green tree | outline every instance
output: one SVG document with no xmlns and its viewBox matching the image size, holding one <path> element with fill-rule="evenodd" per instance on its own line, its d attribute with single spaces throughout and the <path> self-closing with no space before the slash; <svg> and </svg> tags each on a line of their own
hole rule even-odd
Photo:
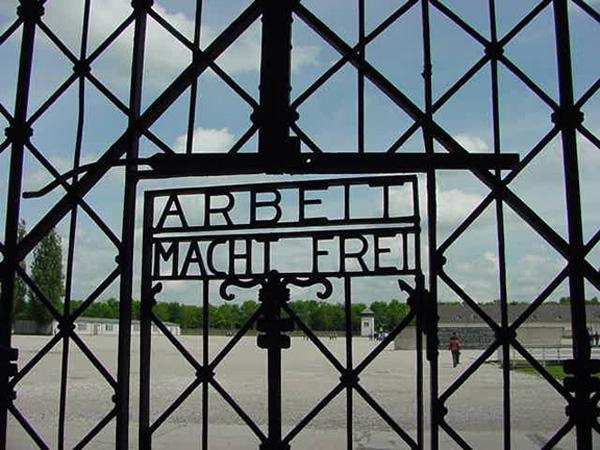
<svg viewBox="0 0 600 450">
<path fill-rule="evenodd" d="M 17 274 L 15 277 L 15 281 L 13 301 L 13 320 L 18 319 L 27 319 L 27 299 L 28 289 L 23 279 Z M 22 240 L 26 233 L 26 226 L 25 221 L 21 220 L 18 227 L 18 241 Z M 19 264 L 22 270 L 26 272 L 26 263 L 23 259 Z"/>
<path fill-rule="evenodd" d="M 64 295 L 64 280 L 62 260 L 62 245 L 60 237 L 53 228 L 42 240 L 34 250 L 33 260 L 31 270 L 31 278 L 52 305 L 53 305 L 60 311 L 60 306 L 61 300 Z M 30 292 L 30 316 L 37 324 L 39 329 L 45 326 L 53 320 L 50 312 L 34 294 Z"/>
</svg>

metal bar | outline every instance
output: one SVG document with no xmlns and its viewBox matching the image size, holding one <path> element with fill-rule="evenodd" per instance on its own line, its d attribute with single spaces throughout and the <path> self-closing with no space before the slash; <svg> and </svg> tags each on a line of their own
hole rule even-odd
<svg viewBox="0 0 600 450">
<path fill-rule="evenodd" d="M 261 58 L 260 85 L 260 108 L 256 119 L 259 124 L 259 137 L 258 152 L 268 160 L 285 160 L 292 149 L 287 150 L 289 138 L 289 124 L 292 120 L 290 107 L 291 73 L 292 23 L 292 0 L 278 0 L 276 1 L 263 1 Z"/>
<path fill-rule="evenodd" d="M 13 316 L 13 300 L 15 285 L 16 267 L 23 258 L 18 254 L 18 229 L 20 217 L 20 199 L 22 190 L 24 149 L 25 143 L 29 138 L 26 124 L 33 58 L 33 54 L 37 19 L 36 13 L 43 13 L 36 8 L 40 6 L 36 0 L 20 0 L 19 10 L 23 25 L 15 103 L 14 118 L 7 132 L 12 141 L 8 181 L 6 208 L 6 217 L 4 237 L 5 243 L 0 300 L 0 348 L 6 349 L 0 362 L 0 448 L 6 448 L 7 418 L 8 409 L 11 404 L 9 398 L 11 394 L 8 389 L 9 377 L 8 369 L 10 364 L 8 348 L 11 349 L 11 332 Z"/>
<path fill-rule="evenodd" d="M 378 344 L 356 367 L 354 371 L 357 375 L 366 369 L 373 361 L 394 339 L 401 331 L 405 329 L 416 316 L 415 312 L 412 309 L 403 320 L 391 331 L 388 334 L 385 339 Z"/>
<path fill-rule="evenodd" d="M 441 421 L 440 426 L 462 449 L 467 450 L 473 450 L 473 448 L 445 421 Z"/>
<path fill-rule="evenodd" d="M 484 364 L 488 357 L 492 355 L 495 350 L 499 347 L 500 343 L 496 340 L 491 343 L 489 347 L 482 352 L 474 362 L 464 371 L 450 384 L 439 398 L 441 404 L 445 403 L 469 378 L 482 364 Z"/>
<path fill-rule="evenodd" d="M 319 401 L 315 407 L 301 419 L 299 423 L 294 426 L 287 434 L 283 440 L 283 443 L 288 444 L 322 411 L 344 388 L 344 383 L 339 383 Z"/>
<path fill-rule="evenodd" d="M 597 91 L 600 90 L 600 78 L 598 78 L 582 95 L 576 103 L 576 106 L 579 108 L 583 106 L 590 98 L 594 96 Z"/>
<path fill-rule="evenodd" d="M 430 0 L 431 5 L 437 8 L 440 12 L 457 25 L 466 33 L 472 37 L 475 40 L 485 47 L 489 44 L 488 40 L 484 37 L 476 30 L 472 27 L 459 16 L 454 13 L 453 11 L 438 0 Z"/>
<path fill-rule="evenodd" d="M 42 438 L 39 435 L 27 420 L 15 406 L 12 403 L 8 408 L 11 413 L 39 448 L 43 450 L 50 450 L 50 447 L 46 445 Z M 1 448 L 5 449 L 6 447 L 2 446 Z"/>
<path fill-rule="evenodd" d="M 119 263 L 121 270 L 119 292 L 119 326 L 117 375 L 118 385 L 116 395 L 117 418 L 116 422 L 116 449 L 125 450 L 129 447 L 129 406 L 131 333 L 133 276 L 137 178 L 135 174 L 137 166 L 127 165 L 125 169 L 125 180 L 121 240 L 122 244 L 119 250 Z M 132 63 L 129 108 L 129 128 L 133 129 L 140 118 L 141 110 L 146 32 L 147 26 L 147 10 L 152 6 L 152 1 L 137 0 L 131 3 L 134 9 L 135 23 L 133 40 Z M 128 141 L 126 156 L 130 160 L 135 160 L 139 154 L 139 134 L 133 133 Z"/>
<path fill-rule="evenodd" d="M 420 294 L 415 300 L 420 303 L 417 308 L 415 334 L 416 350 L 416 399 L 417 443 L 419 448 L 422 449 L 425 447 L 424 411 L 424 385 L 423 381 L 424 375 L 423 352 L 423 336 L 426 324 L 427 317 L 424 313 L 426 306 L 425 290 L 424 281 L 424 276 L 422 274 L 415 276 L 416 282 L 415 291 Z"/>
<path fill-rule="evenodd" d="M 35 354 L 27 363 L 26 365 L 21 368 L 17 375 L 10 380 L 9 386 L 13 387 L 17 385 L 19 381 L 23 379 L 35 366 L 62 338 L 62 332 L 55 335 L 39 350 Z"/>
<path fill-rule="evenodd" d="M 240 174 L 259 174 L 263 173 L 282 174 L 377 174 L 426 172 L 431 169 L 443 170 L 466 169 L 476 170 L 499 169 L 507 170 L 513 168 L 518 164 L 519 158 L 517 154 L 506 154 L 498 155 L 465 153 L 459 154 L 451 154 L 441 153 L 431 154 L 404 152 L 400 153 L 371 154 L 329 153 L 298 154 L 288 157 L 283 161 L 274 161 L 261 154 L 246 153 L 233 155 L 215 153 L 193 154 L 156 154 L 145 161 L 153 168 L 152 178 L 225 175 L 233 173 Z M 144 177 L 143 170 L 138 176 Z"/>
<path fill-rule="evenodd" d="M 419 449 L 418 445 L 414 439 L 404 430 L 393 419 L 373 398 L 360 384 L 356 384 L 355 389 L 358 393 L 385 422 L 408 444 L 411 449 Z"/>
<path fill-rule="evenodd" d="M 530 23 L 550 4 L 552 0 L 542 0 L 507 33 L 499 40 L 499 44 L 503 47 L 506 45 Z"/>
<path fill-rule="evenodd" d="M 105 428 L 112 420 L 116 415 L 116 409 L 112 409 L 109 413 L 100 420 L 92 430 L 82 438 L 78 444 L 73 447 L 74 450 L 79 450 L 84 448 Z"/>
<path fill-rule="evenodd" d="M 555 435 L 550 438 L 542 448 L 542 450 L 549 450 L 554 449 L 557 445 L 575 425 L 570 419 L 568 422 L 559 429 Z"/>
<path fill-rule="evenodd" d="M 202 366 L 186 348 L 171 332 L 157 316 L 151 311 L 150 316 L 151 320 L 167 339 L 171 343 L 196 371 L 202 370 Z"/>
<path fill-rule="evenodd" d="M 564 280 L 567 277 L 568 273 L 567 267 L 561 271 L 535 299 L 531 302 L 523 313 L 519 317 L 515 319 L 511 325 L 511 329 L 515 331 L 521 325 L 532 315 L 535 311 L 555 290 Z"/>
<path fill-rule="evenodd" d="M 154 421 L 150 427 L 150 433 L 153 434 L 176 410 L 196 389 L 197 387 L 201 385 L 203 381 L 197 377 L 193 382 L 189 384 L 183 392 L 170 404 L 158 418 Z"/>
<path fill-rule="evenodd" d="M 270 345 L 267 349 L 267 388 L 268 440 L 272 449 L 279 448 L 282 439 L 281 378 L 281 354 L 282 350 L 279 345 Z M 281 320 L 281 303 L 284 301 L 274 295 L 265 295 L 262 300 L 262 309 L 263 313 L 262 318 L 268 323 L 274 325 L 273 329 L 266 332 L 266 336 L 274 341 L 281 336 L 279 329 L 275 329 L 276 324 Z"/>
<path fill-rule="evenodd" d="M 583 230 L 576 134 L 577 117 L 578 113 L 574 106 L 573 83 L 570 45 L 568 5 L 566 0 L 553 0 L 559 87 L 560 108 L 556 122 L 561 127 L 562 147 L 566 199 L 569 254 L 569 286 L 573 340 L 573 357 L 575 361 L 575 401 L 571 408 L 572 418 L 575 422 L 578 448 L 583 450 L 592 449 L 592 415 L 588 413 L 590 409 L 589 372 L 591 351 L 586 319 L 584 276 L 581 262 L 584 256 Z"/>
<path fill-rule="evenodd" d="M 558 106 L 554 100 L 540 87 L 529 77 L 511 61 L 505 56 L 501 55 L 498 60 L 503 63 L 503 65 L 519 79 L 534 93 L 551 108 L 554 109 L 558 108 Z"/>
<path fill-rule="evenodd" d="M 188 114 L 188 124 L 186 140 L 186 153 L 192 153 L 193 149 L 196 114 L 196 108 L 198 85 L 198 80 L 196 80 L 191 83 L 190 90 L 190 96 Z M 196 3 L 194 23 L 194 28 L 193 45 L 195 49 L 200 47 L 201 32 L 202 30 L 202 22 L 203 0 L 197 0 Z"/>
<path fill-rule="evenodd" d="M 385 176 L 356 177 L 348 178 L 334 178 L 318 179 L 307 181 L 294 181 L 245 183 L 241 184 L 230 184 L 226 186 L 207 186 L 187 188 L 167 189 L 162 189 L 153 190 L 147 193 L 157 197 L 162 196 L 191 194 L 200 193 L 207 193 L 217 195 L 226 193 L 243 192 L 250 190 L 263 191 L 298 188 L 304 186 L 308 189 L 325 190 L 330 187 L 349 185 L 353 186 L 360 185 L 366 185 L 374 187 L 383 187 L 387 185 L 401 186 L 406 183 L 416 183 L 417 179 L 417 175 L 389 175 Z"/>
<path fill-rule="evenodd" d="M 439 273 L 439 277 L 444 281 L 447 286 L 451 289 L 481 317 L 487 324 L 491 329 L 497 332 L 500 328 L 496 322 L 478 305 L 476 301 L 469 296 L 447 273 L 442 270 Z"/>
<path fill-rule="evenodd" d="M 0 37 L 0 45 L 1 45 L 19 28 L 23 21 L 19 18 L 17 18 L 2 34 Z"/>
<path fill-rule="evenodd" d="M 244 411 L 231 396 L 213 377 L 210 381 L 211 386 L 214 388 L 248 426 L 260 440 L 264 443 L 267 439 L 266 435 L 262 431 L 256 424 Z"/>
<path fill-rule="evenodd" d="M 218 354 L 211 362 L 209 366 L 210 366 L 211 370 L 215 369 L 239 341 L 254 324 L 262 312 L 260 306 L 254 313 L 247 321 L 241 329 L 229 341 Z M 208 283 L 207 279 L 204 283 Z"/>
<path fill-rule="evenodd" d="M 69 353 L 69 347 L 70 341 L 69 336 L 66 332 L 63 337 L 63 345 L 61 367 L 60 397 L 59 402 L 58 445 L 59 450 L 64 450 L 67 393 L 68 387 Z M 63 309 L 63 316 L 68 318 L 71 313 L 71 300 L 73 284 L 73 273 L 75 258 L 74 254 L 76 237 L 78 213 L 78 207 L 75 203 L 71 212 L 69 228 L 69 238 L 67 254 L 67 268 L 65 280 L 65 295 Z M 73 162 L 73 169 L 77 170 L 80 164 L 85 118 L 85 81 L 83 76 L 78 76 L 78 109 L 77 126 Z M 90 12 L 90 0 L 85 0 L 84 5 L 82 31 L 79 60 L 84 60 L 87 52 Z M 75 173 L 74 182 L 79 178 Z"/>
<path fill-rule="evenodd" d="M 525 358 L 529 363 L 558 393 L 564 397 L 567 402 L 571 401 L 572 397 L 571 395 L 562 384 L 557 381 L 553 376 L 549 374 L 542 364 L 530 353 L 515 339 L 511 341 L 513 348 Z"/>
<path fill-rule="evenodd" d="M 145 194 L 144 199 L 144 210 L 142 246 L 142 264 L 140 326 L 140 358 L 139 431 L 139 441 L 140 449 L 151 449 L 150 412 L 150 396 L 151 332 L 151 314 L 153 299 L 151 271 L 152 267 L 152 254 L 150 242 L 150 232 L 154 218 L 154 204 L 152 195 Z"/>
<path fill-rule="evenodd" d="M 599 13 L 583 0 L 571 0 L 578 6 L 587 13 L 595 20 L 600 23 L 600 13 Z"/>
<path fill-rule="evenodd" d="M 71 338 L 80 349 L 82 352 L 95 367 L 113 389 L 117 389 L 117 381 L 113 377 L 110 372 L 106 369 L 102 363 L 93 353 L 85 343 L 76 333 L 72 332 L 70 335 Z"/>
<path fill-rule="evenodd" d="M 505 234 L 503 202 L 500 198 L 496 198 L 495 205 L 496 209 L 498 261 L 498 269 L 500 293 L 500 301 L 501 329 L 506 331 L 509 327 L 508 310 L 508 294 L 506 264 L 506 253 Z M 502 361 L 503 399 L 503 438 L 504 450 L 511 450 L 511 409 L 510 376 L 510 346 L 508 340 L 503 340 L 501 344 L 503 357 Z M 493 140 L 494 144 L 494 154 L 501 154 L 500 102 L 499 93 L 498 59 L 492 56 L 490 75 L 491 79 Z M 489 0 L 488 5 L 491 42 L 492 48 L 497 48 L 498 42 L 496 7 L 496 0 Z M 496 170 L 495 175 L 498 180 L 502 180 L 501 170 Z"/>
<path fill-rule="evenodd" d="M 365 152 L 365 77 L 362 68 L 359 68 L 357 72 L 357 129 L 358 133 L 357 138 L 357 148 L 359 154 Z M 365 0 L 358 0 L 358 45 L 362 44 L 365 38 Z M 366 57 L 366 46 L 361 45 L 358 52 L 359 57 L 365 59 Z"/>
<path fill-rule="evenodd" d="M 205 367 L 208 363 L 209 359 L 209 308 L 210 304 L 209 300 L 210 288 L 210 282 L 206 279 L 202 284 L 202 338 L 202 351 L 203 357 L 202 362 Z M 209 380 L 205 379 L 202 386 L 202 450 L 208 450 L 208 392 Z"/>
<path fill-rule="evenodd" d="M 437 249 L 437 199 L 436 194 L 437 184 L 435 171 L 431 167 L 426 173 L 427 222 L 428 238 L 428 251 L 429 271 L 428 275 L 429 291 L 425 306 L 427 317 L 427 358 L 430 363 L 429 371 L 430 375 L 429 385 L 430 405 L 430 450 L 439 450 L 439 423 L 440 417 L 438 404 L 439 384 L 437 330 L 437 294 L 438 272 L 441 268 L 439 263 Z M 426 154 L 431 155 L 435 154 L 433 136 L 431 132 L 431 125 L 433 118 L 432 68 L 430 18 L 430 5 L 429 0 L 421 0 L 423 51 L 423 76 L 424 80 L 425 120 L 423 124 L 423 137 Z"/>
<path fill-rule="evenodd" d="M 345 370 L 348 372 L 353 372 L 353 350 L 352 341 L 353 337 L 352 322 L 352 292 L 351 294 L 352 283 L 351 278 L 346 276 L 344 279 L 344 299 L 345 321 L 345 339 L 346 361 L 346 366 Z M 346 386 L 346 430 L 347 450 L 353 450 L 353 390 L 351 386 Z"/>
<path fill-rule="evenodd" d="M 94 290 L 81 304 L 78 309 L 73 312 L 69 320 L 73 322 L 80 316 L 84 313 L 87 308 L 106 290 L 119 275 L 119 268 L 115 268 Z"/>
</svg>

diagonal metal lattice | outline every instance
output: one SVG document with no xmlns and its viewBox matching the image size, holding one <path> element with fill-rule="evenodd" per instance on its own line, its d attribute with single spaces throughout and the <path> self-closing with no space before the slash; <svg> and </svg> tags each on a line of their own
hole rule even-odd
<svg viewBox="0 0 600 450">
<path fill-rule="evenodd" d="M 0 152 L 11 152 L 4 241 L 0 243 L 2 287 L 0 323 L 0 446 L 6 442 L 7 413 L 12 415 L 40 448 L 49 448 L 13 401 L 21 380 L 60 342 L 62 350 L 58 440 L 64 440 L 69 345 L 74 344 L 81 350 L 113 389 L 115 405 L 84 437 L 76 448 L 83 448 L 115 418 L 117 448 L 127 448 L 129 420 L 130 336 L 137 184 L 140 179 L 169 176 L 148 159 L 140 158 L 140 141 L 147 138 L 168 163 L 179 154 L 150 128 L 186 91 L 190 93 L 185 151 L 199 163 L 210 156 L 192 155 L 200 77 L 210 69 L 252 112 L 252 123 L 228 151 L 233 158 L 255 135 L 259 134 L 259 172 L 276 172 L 299 146 L 315 155 L 316 170 L 332 173 L 331 164 L 317 156 L 343 150 L 322 148 L 313 135 L 297 123 L 303 104 L 318 97 L 322 86 L 343 69 L 352 65 L 357 75 L 357 154 L 367 161 L 365 142 L 365 81 L 370 82 L 413 122 L 384 152 L 394 160 L 378 154 L 368 168 L 391 164 L 391 171 L 405 171 L 401 157 L 406 143 L 421 131 L 426 158 L 410 167 L 427 175 L 428 293 L 408 317 L 420 319 L 430 365 L 431 448 L 438 448 L 440 429 L 462 448 L 473 448 L 447 420 L 449 400 L 496 349 L 503 353 L 503 448 L 511 449 L 510 348 L 521 354 L 566 402 L 565 424 L 543 447 L 552 449 L 575 427 L 578 448 L 592 448 L 592 431 L 598 431 L 597 408 L 600 397 L 592 381 L 598 365 L 591 357 L 585 307 L 585 281 L 600 290 L 600 273 L 591 261 L 591 253 L 600 241 L 600 229 L 584 242 L 579 173 L 577 136 L 583 136 L 598 150 L 600 141 L 581 111 L 599 95 L 600 77 L 575 97 L 568 10 L 576 9 L 599 25 L 600 13 L 585 0 L 545 0 L 534 2 L 528 12 L 502 36 L 498 31 L 496 0 L 488 0 L 489 38 L 484 36 L 447 2 L 439 0 L 407 0 L 367 34 L 365 30 L 365 0 L 358 0 L 357 42 L 347 43 L 316 11 L 300 1 L 254 1 L 205 48 L 201 49 L 202 0 L 197 0 L 193 39 L 186 37 L 148 0 L 133 0 L 131 11 L 92 52 L 88 47 L 91 0 L 84 0 L 80 53 L 76 55 L 44 21 L 44 8 L 52 8 L 52 1 L 20 0 L 15 19 L 0 36 L 0 47 L 21 33 L 19 66 L 13 111 L 0 103 L 0 114 L 8 125 Z M 548 130 L 508 173 L 497 167 L 467 162 L 471 155 L 435 117 L 468 83 L 488 68 L 490 72 L 493 142 L 493 156 L 506 157 L 501 135 L 499 69 L 507 71 L 548 110 Z M 509 297 L 507 271 L 505 215 L 508 208 L 565 260 L 566 267 L 550 280 L 523 314 L 510 324 L 508 317 Z M 493 330 L 496 340 L 441 394 L 438 383 L 437 301 L 441 281 Z M 490 207 L 495 209 L 500 295 L 500 323 L 488 316 L 464 287 L 452 277 L 448 253 Z M 573 361 L 565 367 L 572 377 L 565 385 L 558 383 L 519 341 L 519 329 L 564 281 L 569 285 L 573 334 Z M 418 11 L 422 26 L 424 108 L 419 107 L 369 60 L 369 46 L 407 14 Z M 512 182 L 544 154 L 555 137 L 561 139 L 568 232 L 565 239 L 516 193 Z M 485 185 L 490 192 L 443 242 L 438 242 L 437 166 L 432 163 L 438 143 L 454 159 L 467 158 L 462 166 Z M 12 369 L 11 324 L 15 277 L 20 277 L 61 326 L 59 332 L 19 371 Z M 113 246 L 117 265 L 91 293 L 77 310 L 71 311 L 75 240 L 81 209 Z M 115 281 L 119 280 L 120 314 L 118 367 L 116 377 L 109 372 L 73 329 L 73 322 Z M 69 222 L 66 291 L 63 307 L 58 311 L 18 264 L 31 253 L 44 236 L 64 218 Z M 480 47 L 483 55 L 435 100 L 432 85 L 436 68 L 432 65 L 431 20 L 433 9 Z M 545 12 L 553 15 L 557 74 L 558 98 L 554 98 L 503 51 L 515 38 L 527 34 L 530 24 Z M 284 17 L 301 21 L 338 54 L 340 58 L 294 99 L 289 99 L 289 29 Z M 190 53 L 190 63 L 146 109 L 142 108 L 147 23 L 152 20 Z M 71 171 L 61 174 L 42 147 L 31 140 L 41 118 L 52 113 L 52 107 L 72 88 L 78 90 L 78 119 Z M 423 444 L 422 429 L 416 439 L 405 433 L 358 382 L 358 375 L 405 325 L 404 321 L 368 358 L 353 369 L 339 362 L 289 308 L 288 313 L 339 372 L 343 380 L 282 440 L 287 445 L 340 391 L 354 390 L 414 449 Z M 127 129 L 93 163 L 83 165 L 81 157 L 85 124 L 86 94 L 90 88 L 121 113 Z M 260 98 L 256 99 L 216 62 L 255 23 L 263 19 L 263 65 Z M 259 316 L 252 318 L 208 367 L 197 363 L 149 310 L 148 315 L 196 370 L 196 379 L 149 429 L 151 435 L 196 388 L 212 386 L 264 443 L 267 437 L 215 378 L 213 371 Z M 21 242 L 18 238 L 25 156 L 34 158 L 53 180 L 42 195 L 60 186 L 62 195 L 45 213 Z M 74 69 L 35 111 L 30 111 L 31 76 L 37 39 L 42 34 Z M 128 29 L 133 29 L 129 101 L 126 105 L 94 72 L 94 65 Z M 126 167 L 121 231 L 114 231 L 86 197 L 117 166 Z M 337 172 L 361 172 L 364 162 L 350 156 L 333 161 Z M 240 165 L 233 159 L 220 158 L 215 161 L 225 173 L 238 173 Z M 352 446 L 352 428 L 348 427 L 348 447 Z M 265 70 L 276 62 L 282 70 Z"/>
</svg>

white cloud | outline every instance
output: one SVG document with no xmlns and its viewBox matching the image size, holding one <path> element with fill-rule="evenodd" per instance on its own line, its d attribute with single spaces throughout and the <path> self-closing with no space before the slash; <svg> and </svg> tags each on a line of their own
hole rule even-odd
<svg viewBox="0 0 600 450">
<path fill-rule="evenodd" d="M 228 152 L 234 143 L 234 136 L 227 128 L 217 129 L 195 128 L 193 135 L 193 152 L 218 153 Z M 177 136 L 174 146 L 174 150 L 177 152 L 185 152 L 187 139 L 186 135 Z"/>
<path fill-rule="evenodd" d="M 438 186 L 437 191 L 437 212 L 438 226 L 442 227 L 455 225 L 466 217 L 484 198 L 479 194 L 472 193 L 459 189 L 442 190 Z M 392 209 L 397 211 L 412 207 L 412 193 L 408 190 L 392 191 L 391 197 Z M 421 210 L 425 212 L 426 204 L 426 194 L 425 189 L 419 189 L 419 202 L 421 206 Z"/>
<path fill-rule="evenodd" d="M 481 153 L 489 151 L 489 147 L 487 143 L 482 139 L 476 136 L 464 135 L 455 135 L 455 140 L 468 151 L 474 153 Z"/>
<path fill-rule="evenodd" d="M 438 224 L 443 226 L 457 223 L 459 221 L 464 219 L 483 199 L 480 195 L 466 192 L 458 189 L 452 189 L 446 191 L 438 190 L 437 194 L 438 218 Z"/>
<path fill-rule="evenodd" d="M 186 67 L 191 63 L 191 52 L 177 40 L 169 35 L 157 22 L 149 18 L 146 39 L 145 68 L 145 81 L 154 87 L 163 86 L 171 81 Z M 261 33 L 258 23 L 245 32 L 218 60 L 219 65 L 230 74 L 258 71 L 260 63 Z M 132 11 L 129 0 L 94 0 L 92 9 L 90 34 L 91 50 L 103 41 Z M 72 0 L 54 0 L 47 6 L 44 20 L 52 29 L 60 31 L 60 36 L 75 52 L 78 48 L 81 30 L 82 16 L 81 7 L 74 8 Z M 129 84 L 129 78 L 133 31 L 131 25 L 126 33 L 112 45 L 98 63 L 98 67 L 104 76 L 124 87 Z M 182 34 L 191 40 L 194 32 L 194 20 L 181 12 L 174 12 L 155 2 L 153 9 Z M 319 49 L 313 46 L 299 46 L 295 48 L 292 69 L 296 70 L 306 65 L 315 64 Z M 202 33 L 202 44 L 204 48 L 214 40 L 218 34 L 214 26 L 203 24 Z"/>
</svg>

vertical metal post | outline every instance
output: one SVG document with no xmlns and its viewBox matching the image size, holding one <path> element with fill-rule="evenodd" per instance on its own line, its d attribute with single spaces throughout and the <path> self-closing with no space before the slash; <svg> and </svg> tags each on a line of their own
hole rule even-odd
<svg viewBox="0 0 600 450">
<path fill-rule="evenodd" d="M 358 118 L 357 116 L 357 129 L 358 153 L 364 153 L 365 149 L 365 78 L 363 69 L 359 66 L 358 70 L 357 97 Z M 358 31 L 359 43 L 363 42 L 365 38 L 365 0 L 358 0 Z M 358 53 L 359 57 L 364 58 L 366 57 L 366 47 L 362 46 Z"/>
<path fill-rule="evenodd" d="M 257 329 L 262 332 L 256 339 L 259 347 L 267 350 L 268 413 L 268 440 L 260 445 L 260 450 L 289 450 L 289 445 L 282 443 L 281 418 L 281 350 L 290 347 L 290 337 L 281 333 L 290 328 L 283 323 L 292 323 L 281 319 L 281 304 L 289 300 L 289 291 L 277 273 L 268 275 L 265 285 L 260 289 L 259 296 L 262 306 L 262 314 L 257 324 Z"/>
<path fill-rule="evenodd" d="M 490 56 L 492 103 L 493 146 L 495 155 L 501 155 L 500 110 L 498 60 L 504 50 L 498 45 L 496 10 L 495 0 L 488 0 L 491 43 L 487 50 L 488 56 Z M 495 201 L 497 224 L 498 259 L 500 298 L 501 330 L 507 330 L 509 326 L 507 277 L 504 214 L 503 201 L 498 196 Z M 501 347 L 502 361 L 503 395 L 503 428 L 504 450 L 510 450 L 512 438 L 511 427 L 511 400 L 510 369 L 510 345 L 508 341 L 504 340 Z M 496 177 L 500 182 L 503 176 L 498 168 L 495 172 Z"/>
<path fill-rule="evenodd" d="M 426 305 L 426 295 L 424 283 L 424 276 L 420 274 L 415 277 L 415 290 L 417 293 L 416 301 L 418 302 L 415 332 L 416 334 L 416 384 L 417 416 L 417 440 L 418 448 L 424 448 L 424 425 L 423 421 L 424 411 L 424 398 L 423 379 L 424 375 L 423 366 L 423 336 L 425 329 L 427 317 L 424 313 Z"/>
<path fill-rule="evenodd" d="M 58 427 L 58 450 L 64 449 L 67 414 L 67 398 L 69 385 L 68 380 L 70 341 L 71 335 L 66 332 L 63 337 L 63 348 L 62 353 Z M 74 204 L 70 217 L 69 236 L 67 256 L 67 267 L 65 281 L 65 294 L 62 314 L 64 318 L 70 317 L 71 311 L 71 305 L 72 293 L 76 235 L 78 219 L 78 205 Z M 78 117 L 73 162 L 73 168 L 77 169 L 80 165 L 85 123 L 85 89 L 86 85 L 84 73 L 80 73 L 78 83 Z M 85 62 L 87 50 L 91 5 L 91 0 L 85 0 L 84 5 L 82 33 L 79 60 Z M 79 177 L 75 174 L 73 182 L 77 182 Z"/>
<path fill-rule="evenodd" d="M 270 160 L 281 160 L 286 158 L 286 152 L 291 151 L 289 135 L 289 124 L 292 119 L 290 107 L 291 77 L 291 68 L 292 0 L 263 0 L 261 69 L 260 78 L 260 109 L 254 118 L 259 126 L 259 137 L 258 152 Z"/>
<path fill-rule="evenodd" d="M 210 289 L 210 281 L 207 279 L 202 282 L 202 289 L 203 293 L 202 300 L 202 350 L 203 358 L 202 363 L 206 368 L 209 364 L 209 311 L 210 303 L 209 299 Z M 205 379 L 202 384 L 202 450 L 208 450 L 208 429 L 209 393 L 208 389 L 209 385 L 209 380 Z"/>
<path fill-rule="evenodd" d="M 438 272 L 442 263 L 442 259 L 437 250 L 437 210 L 436 187 L 436 175 L 435 170 L 429 169 L 426 174 L 427 214 L 428 235 L 429 285 L 429 294 L 425 297 L 427 322 L 425 325 L 427 334 L 427 355 L 430 365 L 430 394 L 431 450 L 437 450 L 439 446 L 439 424 L 441 419 L 442 407 L 439 403 L 438 356 L 437 317 L 437 290 Z M 431 125 L 433 118 L 431 46 L 429 0 L 421 0 L 422 9 L 424 65 L 423 71 L 426 121 L 423 126 L 423 134 L 426 154 L 434 154 L 434 145 Z"/>
<path fill-rule="evenodd" d="M 590 412 L 594 407 L 590 401 L 589 383 L 590 359 L 590 344 L 586 318 L 584 281 L 582 263 L 585 254 L 584 250 L 576 134 L 577 125 L 584 119 L 582 113 L 576 109 L 574 101 L 568 9 L 567 0 L 553 0 L 558 70 L 559 96 L 560 102 L 559 110 L 553 114 L 553 121 L 561 128 L 562 148 L 566 196 L 568 235 L 570 248 L 569 269 L 569 286 L 573 340 L 574 376 L 575 401 L 567 408 L 576 426 L 577 445 L 579 449 L 592 449 L 592 420 L 596 420 Z"/>
<path fill-rule="evenodd" d="M 142 251 L 142 273 L 140 327 L 140 376 L 139 425 L 139 448 L 146 450 L 151 449 L 150 414 L 150 374 L 151 352 L 151 315 L 154 299 L 154 295 L 152 291 L 152 230 L 154 214 L 154 197 L 146 195 L 144 201 L 144 217 Z"/>
<path fill-rule="evenodd" d="M 344 277 L 344 300 L 345 322 L 346 369 L 349 373 L 354 370 L 352 340 L 352 294 L 351 290 L 352 286 L 352 282 L 351 277 L 346 274 Z M 353 440 L 353 387 L 349 385 L 346 388 L 346 421 L 347 443 L 347 449 L 350 450 L 354 449 Z"/>
<path fill-rule="evenodd" d="M 18 242 L 18 227 L 20 215 L 20 200 L 22 191 L 23 165 L 25 143 L 29 139 L 31 132 L 27 125 L 27 115 L 34 47 L 36 24 L 44 11 L 40 2 L 36 0 L 19 0 L 18 13 L 23 21 L 23 25 L 15 106 L 14 118 L 6 132 L 7 136 L 12 141 L 9 172 L 5 230 L 5 243 L 4 260 L 1 267 L 2 287 L 0 301 L 0 448 L 6 448 L 7 417 L 8 407 L 12 400 L 12 392 L 8 386 L 10 374 L 11 334 L 13 315 L 13 301 L 15 285 L 16 268 L 18 263 L 16 250 Z"/>
<path fill-rule="evenodd" d="M 133 263 L 137 180 L 133 172 L 135 168 L 127 165 L 125 176 L 125 187 L 123 203 L 122 240 L 118 260 L 120 266 L 119 319 L 118 366 L 116 400 L 117 404 L 116 437 L 116 448 L 124 450 L 128 448 L 129 416 L 130 360 Z M 130 95 L 130 112 L 129 119 L 130 137 L 127 158 L 131 160 L 138 157 L 139 149 L 139 134 L 133 131 L 136 123 L 140 116 L 143 80 L 143 69 L 147 14 L 147 9 L 153 5 L 153 0 L 133 0 L 132 5 L 136 16 L 134 34 Z"/>
</svg>

